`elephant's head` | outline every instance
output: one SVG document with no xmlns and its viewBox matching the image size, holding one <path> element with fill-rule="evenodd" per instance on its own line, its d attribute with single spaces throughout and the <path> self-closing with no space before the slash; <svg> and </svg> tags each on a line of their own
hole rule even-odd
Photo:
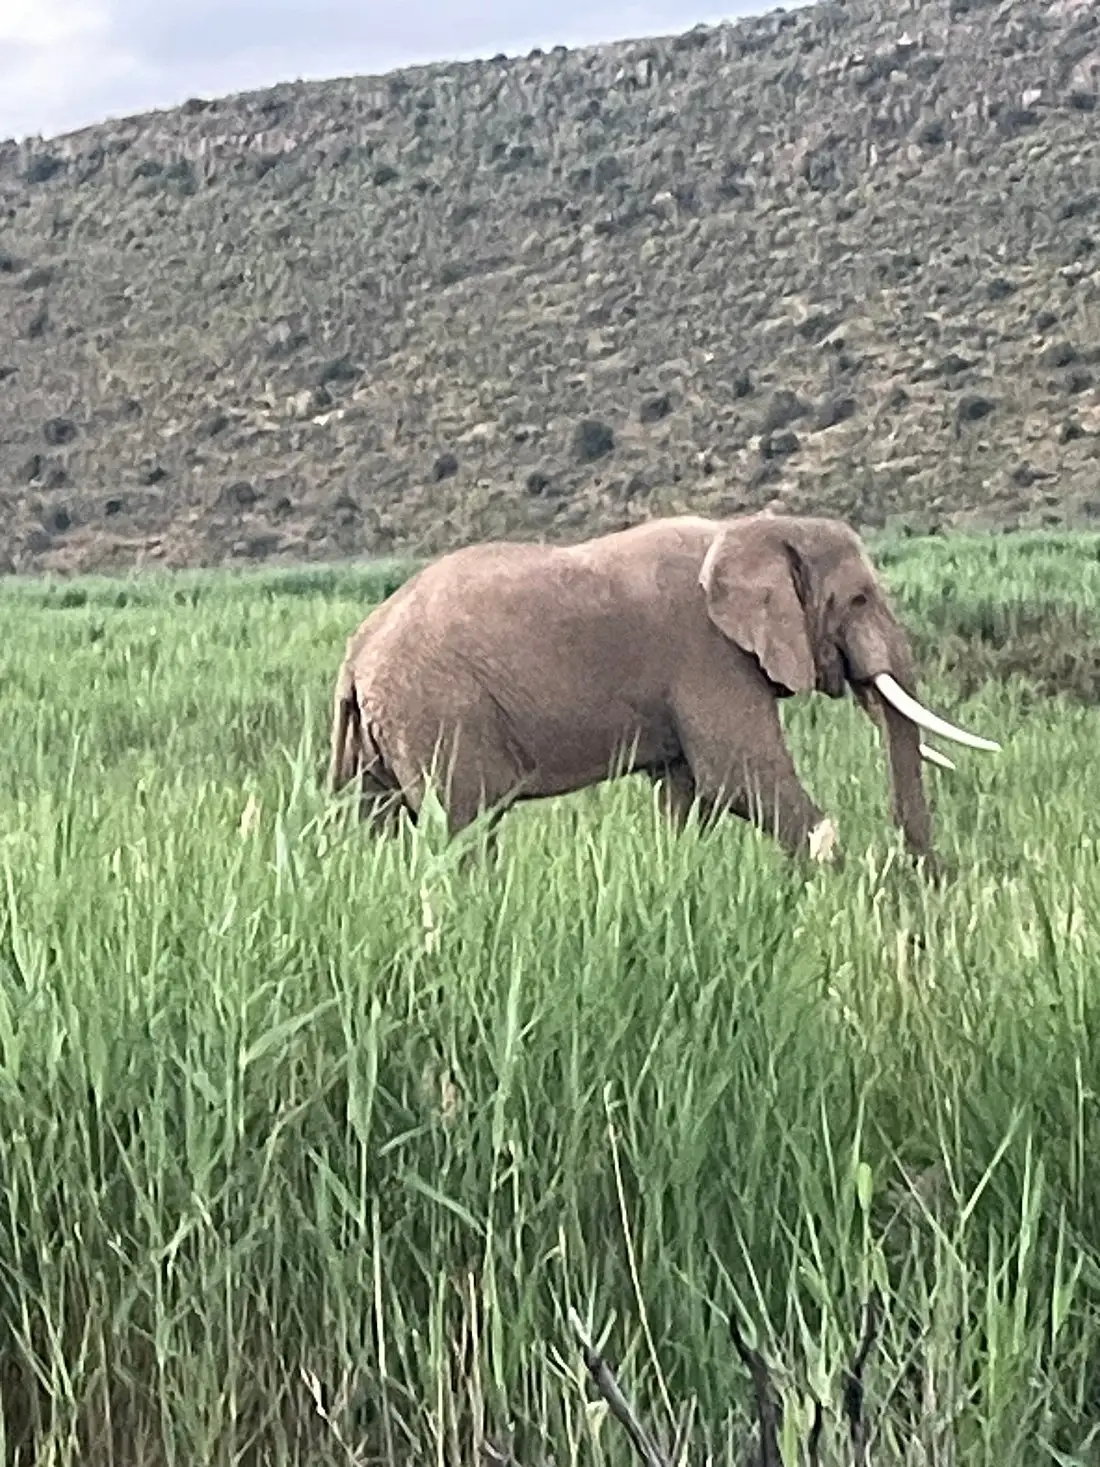
<svg viewBox="0 0 1100 1467">
<path fill-rule="evenodd" d="M 855 531 L 841 521 L 822 518 L 760 514 L 729 521 L 714 538 L 699 572 L 710 618 L 723 634 L 755 658 L 780 697 L 815 690 L 840 698 L 849 686 L 864 709 L 885 734 L 889 749 L 894 815 L 913 851 L 926 855 L 930 849 L 930 824 L 922 780 L 921 757 L 952 767 L 944 757 L 920 742 L 920 728 L 974 747 L 998 750 L 999 744 L 958 729 L 916 701 L 914 661 L 909 641 Z"/>
</svg>

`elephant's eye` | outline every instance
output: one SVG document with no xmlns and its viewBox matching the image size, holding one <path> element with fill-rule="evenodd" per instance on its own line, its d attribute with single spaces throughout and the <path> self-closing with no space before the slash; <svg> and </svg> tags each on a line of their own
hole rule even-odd
<svg viewBox="0 0 1100 1467">
<path fill-rule="evenodd" d="M 852 596 L 850 604 L 853 609 L 857 609 L 866 605 L 869 599 L 866 593 L 860 592 Z"/>
</svg>

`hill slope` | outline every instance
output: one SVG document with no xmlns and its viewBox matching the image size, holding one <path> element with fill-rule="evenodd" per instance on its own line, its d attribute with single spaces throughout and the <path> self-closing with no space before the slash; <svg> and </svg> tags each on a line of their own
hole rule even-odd
<svg viewBox="0 0 1100 1467">
<path fill-rule="evenodd" d="M 837 1 L 669 39 L 276 88 L 0 149 L 0 568 L 118 568 L 150 557 L 168 565 L 430 550 L 501 532 L 573 537 L 660 511 L 775 506 L 832 510 L 862 523 L 1073 523 L 1100 515 L 1100 255 L 1100 9 L 1081 0 Z"/>
</svg>

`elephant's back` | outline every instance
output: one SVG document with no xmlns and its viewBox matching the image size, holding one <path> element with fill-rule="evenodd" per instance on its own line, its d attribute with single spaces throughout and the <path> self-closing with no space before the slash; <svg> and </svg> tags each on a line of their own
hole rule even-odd
<svg viewBox="0 0 1100 1467">
<path fill-rule="evenodd" d="M 460 679 L 464 668 L 476 677 L 490 667 L 519 676 L 524 668 L 538 666 L 552 679 L 580 660 L 594 672 L 602 661 L 614 662 L 627 677 L 634 662 L 650 669 L 663 642 L 681 638 L 688 630 L 682 619 L 685 609 L 703 601 L 697 592 L 698 569 L 719 524 L 701 517 L 684 516 L 649 522 L 571 545 L 497 541 L 460 548 L 423 567 L 366 619 L 347 647 L 359 685 L 367 676 L 387 683 L 421 675 L 430 681 L 429 668 L 445 669 L 448 679 Z"/>
<path fill-rule="evenodd" d="M 428 663 L 445 660 L 453 667 L 495 628 L 504 636 L 518 619 L 525 620 L 542 595 L 550 562 L 556 559 L 553 547 L 521 542 L 494 542 L 459 548 L 420 569 L 368 615 L 347 642 L 345 664 L 354 670 L 358 686 L 375 679 L 389 683 L 403 669 L 422 671 Z"/>
</svg>

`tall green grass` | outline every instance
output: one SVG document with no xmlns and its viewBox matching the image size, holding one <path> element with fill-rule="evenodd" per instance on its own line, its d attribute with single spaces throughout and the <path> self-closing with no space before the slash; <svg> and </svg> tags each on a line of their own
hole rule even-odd
<svg viewBox="0 0 1100 1467">
<path fill-rule="evenodd" d="M 332 683 L 345 638 L 401 568 L 0 586 L 0 1400 L 6 1461 L 49 1464 L 476 1463 L 511 1440 L 519 1467 L 630 1461 L 627 1439 L 588 1396 L 567 1313 L 577 1309 L 653 1426 L 696 1397 L 698 1461 L 743 1461 L 752 1400 L 725 1323 L 733 1310 L 775 1368 L 791 1432 L 809 1422 L 811 1391 L 826 1405 L 825 1462 L 846 1462 L 839 1399 L 869 1286 L 882 1288 L 886 1320 L 865 1374 L 874 1464 L 1085 1464 L 1100 1460 L 1100 1174 L 1096 1166 L 1100 1045 L 1097 711 L 1007 680 L 964 697 L 937 648 L 1042 601 L 1091 612 L 1100 602 L 1096 540 L 1039 538 L 882 546 L 888 577 L 923 638 L 930 701 L 1006 743 L 998 759 L 959 751 L 956 775 L 930 770 L 938 843 L 959 874 L 941 890 L 910 873 L 885 820 L 885 775 L 874 733 L 851 705 L 809 700 L 783 707 L 805 781 L 841 824 L 846 870 L 805 875 L 743 825 L 672 838 L 636 781 L 513 812 L 501 826 L 501 861 L 464 866 L 430 819 L 417 835 L 372 844 L 320 790 Z"/>
</svg>

